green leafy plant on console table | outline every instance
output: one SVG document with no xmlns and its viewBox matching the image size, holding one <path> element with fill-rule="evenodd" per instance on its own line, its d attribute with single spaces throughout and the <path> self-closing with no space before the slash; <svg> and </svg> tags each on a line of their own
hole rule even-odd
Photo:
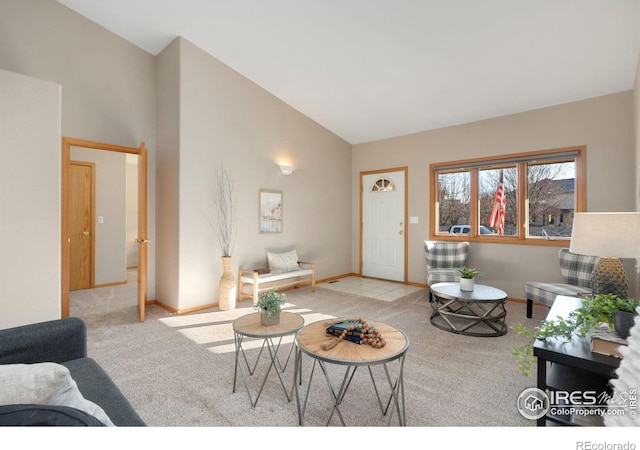
<svg viewBox="0 0 640 450">
<path fill-rule="evenodd" d="M 613 294 L 602 294 L 594 296 L 591 300 L 584 300 L 579 308 L 573 311 L 565 318 L 560 317 L 543 321 L 540 326 L 533 329 L 529 329 L 521 323 L 510 327 L 516 334 L 528 337 L 530 341 L 523 345 L 512 345 L 511 356 L 516 359 L 518 370 L 527 377 L 531 377 L 531 370 L 535 362 L 535 358 L 533 354 L 533 345 L 536 340 L 546 341 L 551 338 L 559 338 L 569 342 L 575 334 L 583 338 L 596 326 L 602 323 L 608 324 L 610 328 L 614 329 L 613 316 L 618 311 L 623 311 L 635 313 L 640 304 L 640 300 L 634 299 L 621 299 Z"/>
</svg>

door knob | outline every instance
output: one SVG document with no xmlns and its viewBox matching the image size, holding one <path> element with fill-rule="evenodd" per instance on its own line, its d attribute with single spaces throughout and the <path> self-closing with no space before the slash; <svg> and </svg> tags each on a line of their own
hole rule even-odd
<svg viewBox="0 0 640 450">
<path fill-rule="evenodd" d="M 85 231 L 81 234 L 83 234 L 83 236 L 89 236 L 90 233 L 87 231 Z"/>
<path fill-rule="evenodd" d="M 403 234 L 403 230 L 400 230 L 399 233 L 399 235 L 402 235 Z"/>
<path fill-rule="evenodd" d="M 151 240 L 147 239 L 136 238 L 134 242 L 137 244 L 143 244 L 151 242 L 149 241 Z"/>
</svg>

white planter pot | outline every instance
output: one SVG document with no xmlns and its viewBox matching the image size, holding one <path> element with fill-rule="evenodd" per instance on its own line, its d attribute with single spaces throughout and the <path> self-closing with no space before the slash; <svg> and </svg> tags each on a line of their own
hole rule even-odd
<svg viewBox="0 0 640 450">
<path fill-rule="evenodd" d="M 472 278 L 460 278 L 460 290 L 463 291 L 473 291 L 474 287 L 474 279 Z"/>
</svg>

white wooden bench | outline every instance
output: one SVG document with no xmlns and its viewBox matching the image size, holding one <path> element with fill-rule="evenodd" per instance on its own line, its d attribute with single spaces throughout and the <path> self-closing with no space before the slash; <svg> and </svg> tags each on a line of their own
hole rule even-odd
<svg viewBox="0 0 640 450">
<path fill-rule="evenodd" d="M 312 292 L 315 292 L 315 263 L 299 261 L 299 268 L 288 272 L 259 274 L 257 270 L 239 269 L 238 280 L 237 300 L 241 301 L 245 299 L 252 298 L 255 305 L 257 303 L 260 293 L 267 291 L 273 288 L 280 290 L 294 287 L 307 286 L 311 286 Z M 248 287 L 251 292 L 244 292 Z"/>
</svg>

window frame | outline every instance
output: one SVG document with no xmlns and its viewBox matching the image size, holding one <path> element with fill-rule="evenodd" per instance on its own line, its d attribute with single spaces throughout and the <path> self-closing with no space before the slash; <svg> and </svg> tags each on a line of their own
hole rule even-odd
<svg viewBox="0 0 640 450">
<path fill-rule="evenodd" d="M 575 153 L 573 159 L 575 163 L 574 196 L 575 194 L 574 213 L 586 212 L 586 146 L 569 147 L 470 159 L 435 163 L 430 164 L 429 239 L 434 240 L 484 242 L 507 244 L 549 246 L 563 247 L 568 245 L 571 237 L 555 237 L 549 238 L 527 237 L 527 211 L 528 197 L 527 188 L 528 184 L 526 167 L 527 163 L 547 160 L 552 163 L 557 155 L 559 160 L 566 158 L 568 154 Z M 479 226 L 479 171 L 488 167 L 502 165 L 514 162 L 518 168 L 518 179 L 517 204 L 518 233 L 512 236 L 482 235 L 478 232 Z M 455 169 L 469 171 L 470 179 L 470 223 L 471 229 L 469 235 L 460 235 L 438 234 L 439 224 L 439 218 L 436 213 L 436 206 L 438 202 L 438 173 Z"/>
</svg>

